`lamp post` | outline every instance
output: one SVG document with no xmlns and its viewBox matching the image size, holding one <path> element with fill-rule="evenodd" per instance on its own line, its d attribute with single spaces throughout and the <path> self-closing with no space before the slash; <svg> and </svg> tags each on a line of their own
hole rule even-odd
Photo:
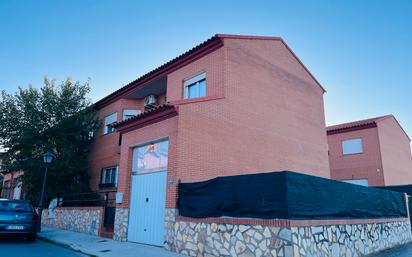
<svg viewBox="0 0 412 257">
<path fill-rule="evenodd" d="M 42 215 L 44 200 L 44 194 L 46 182 L 47 174 L 48 170 L 48 166 L 52 161 L 54 156 L 51 152 L 47 151 L 43 156 L 43 158 L 45 165 L 45 171 L 43 179 L 42 189 L 40 198 L 39 207 L 39 219 L 38 232 L 42 231 L 41 230 L 41 225 Z"/>
</svg>

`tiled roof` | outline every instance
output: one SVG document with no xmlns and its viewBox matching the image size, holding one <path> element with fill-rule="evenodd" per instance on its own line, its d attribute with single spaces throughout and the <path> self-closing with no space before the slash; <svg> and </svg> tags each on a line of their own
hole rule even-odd
<svg viewBox="0 0 412 257">
<path fill-rule="evenodd" d="M 142 113 L 127 119 L 123 121 L 117 122 L 113 124 L 112 123 L 112 127 L 117 128 L 128 124 L 133 122 L 134 121 L 140 120 L 158 113 L 160 113 L 167 110 L 175 109 L 175 106 L 168 103 L 165 103 L 165 104 L 158 106 Z"/>
<path fill-rule="evenodd" d="M 410 140 L 409 136 L 394 116 L 395 115 L 383 115 L 385 116 L 381 116 L 362 120 L 351 122 L 336 125 L 328 126 L 326 127 L 327 131 L 328 136 L 329 135 L 351 131 L 377 126 L 377 123 L 381 121 L 385 120 L 389 118 L 393 118 L 406 136 L 409 140 Z"/>
<path fill-rule="evenodd" d="M 148 79 L 155 75 L 164 69 L 166 69 L 182 60 L 200 50 L 209 46 L 213 46 L 216 44 L 218 47 L 220 42 L 222 46 L 223 44 L 220 36 L 216 35 L 198 45 L 194 47 L 182 54 L 169 61 L 158 67 L 143 75 L 107 96 L 100 100 L 94 104 L 96 107 L 102 104 L 118 94 L 128 90 L 130 88 L 141 82 L 143 82 Z"/>
<path fill-rule="evenodd" d="M 181 65 L 187 62 L 190 62 L 194 60 L 202 53 L 208 53 L 217 49 L 223 45 L 223 38 L 244 39 L 276 40 L 281 41 L 297 60 L 304 68 L 310 75 L 324 92 L 326 91 L 295 54 L 284 41 L 280 37 L 260 36 L 241 35 L 221 34 L 217 34 L 202 43 L 192 48 L 184 53 L 169 61 L 149 72 L 141 76 L 135 80 L 129 83 L 105 97 L 95 103 L 93 107 L 97 108 L 111 102 L 115 101 L 120 94 L 126 93 L 131 90 L 135 87 L 143 84 L 149 81 L 157 76 L 163 75 L 171 70 L 178 65 Z"/>
<path fill-rule="evenodd" d="M 330 126 L 327 127 L 327 131 L 334 131 L 352 128 L 359 128 L 367 126 L 367 125 L 376 124 L 376 122 L 393 116 L 391 115 L 384 115 L 386 116 L 381 116 L 367 119 L 356 121 L 346 123 Z"/>
</svg>

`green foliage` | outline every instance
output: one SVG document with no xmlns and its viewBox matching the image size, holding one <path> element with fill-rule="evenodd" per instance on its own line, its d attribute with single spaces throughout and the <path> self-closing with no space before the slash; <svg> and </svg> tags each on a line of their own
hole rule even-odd
<svg viewBox="0 0 412 257">
<path fill-rule="evenodd" d="M 34 205 L 38 203 L 44 171 L 43 154 L 49 150 L 56 156 L 49 168 L 47 180 L 46 199 L 50 199 L 64 193 L 76 193 L 88 191 L 89 187 L 87 154 L 91 133 L 97 132 L 98 124 L 97 114 L 91 109 L 91 103 L 86 96 L 90 92 L 89 82 L 80 85 L 79 81 L 74 83 L 69 77 L 56 87 L 55 82 L 45 78 L 44 85 L 40 90 L 31 86 L 27 89 L 19 88 L 18 94 L 10 95 L 3 91 L 0 97 L 0 144 L 6 151 L 3 157 L 3 165 L 9 170 L 24 170 L 23 184 L 27 199 L 32 200 Z"/>
</svg>

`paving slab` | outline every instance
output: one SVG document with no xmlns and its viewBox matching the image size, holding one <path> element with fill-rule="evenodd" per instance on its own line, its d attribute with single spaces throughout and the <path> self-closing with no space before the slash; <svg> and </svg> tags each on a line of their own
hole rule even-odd
<svg viewBox="0 0 412 257">
<path fill-rule="evenodd" d="M 367 257 L 412 257 L 412 243 L 410 243 L 403 245 L 399 246 L 389 249 L 382 251 L 378 253 L 367 255 Z"/>
<path fill-rule="evenodd" d="M 137 256 L 142 257 L 188 257 L 169 251 L 168 251 L 161 247 L 151 246 L 142 244 L 127 242 L 121 242 L 110 239 L 64 230 L 46 227 L 42 227 L 42 231 L 38 235 L 39 238 L 56 244 L 70 248 L 73 250 L 92 256 L 105 257 L 133 257 Z"/>
</svg>

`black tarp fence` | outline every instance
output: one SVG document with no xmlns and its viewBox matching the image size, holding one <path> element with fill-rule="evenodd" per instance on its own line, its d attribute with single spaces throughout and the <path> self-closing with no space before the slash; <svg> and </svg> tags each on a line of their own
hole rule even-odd
<svg viewBox="0 0 412 257">
<path fill-rule="evenodd" d="M 380 186 L 375 188 L 378 188 L 392 191 L 406 193 L 410 196 L 412 196 L 412 185 L 399 185 L 395 186 Z"/>
<path fill-rule="evenodd" d="M 411 199 L 412 193 L 412 185 L 397 185 L 392 186 L 385 186 L 377 187 L 375 188 L 379 188 L 392 191 L 406 193 L 409 197 L 409 199 Z M 412 207 L 410 203 L 409 204 L 409 212 L 411 215 L 412 211 Z M 412 227 L 412 217 L 410 214 L 410 221 Z"/>
<path fill-rule="evenodd" d="M 191 183 L 179 183 L 178 194 L 178 201 L 179 215 L 194 218 L 223 217 L 221 216 L 244 218 L 277 219 L 303 220 L 310 219 L 358 219 L 407 217 L 407 212 L 403 193 L 396 192 L 375 188 L 370 188 L 289 171 L 275 172 L 223 177 L 215 178 L 207 181 Z"/>
</svg>

